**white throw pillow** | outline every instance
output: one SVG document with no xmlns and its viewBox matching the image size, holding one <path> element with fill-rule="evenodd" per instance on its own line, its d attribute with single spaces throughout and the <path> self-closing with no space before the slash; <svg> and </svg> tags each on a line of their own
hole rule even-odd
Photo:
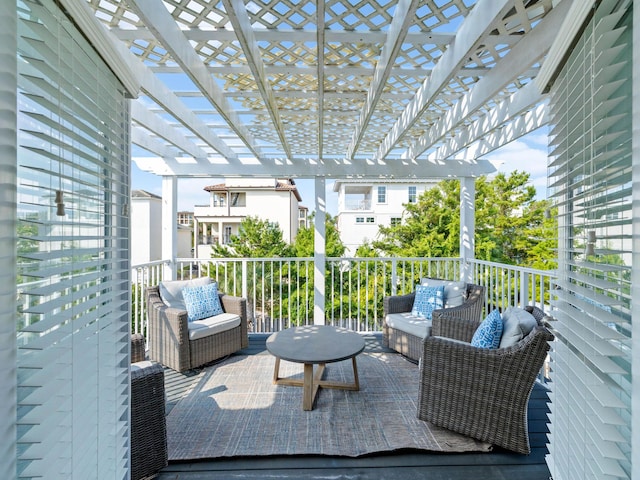
<svg viewBox="0 0 640 480">
<path fill-rule="evenodd" d="M 168 307 L 175 308 L 181 310 L 186 310 L 182 290 L 186 287 L 202 286 L 211 283 L 210 277 L 201 277 L 193 279 L 178 281 L 171 281 L 161 282 L 159 285 L 159 293 L 162 300 Z"/>
<path fill-rule="evenodd" d="M 502 318 L 504 325 L 503 332 L 499 348 L 506 348 L 516 344 L 532 331 L 537 324 L 536 320 L 531 314 L 520 308 L 516 307 L 509 307 L 502 313 Z"/>
<path fill-rule="evenodd" d="M 431 287 L 444 286 L 444 308 L 449 308 L 462 305 L 464 302 L 466 294 L 466 283 L 463 281 L 452 281 L 427 278 L 426 277 L 421 279 L 421 285 Z"/>
</svg>

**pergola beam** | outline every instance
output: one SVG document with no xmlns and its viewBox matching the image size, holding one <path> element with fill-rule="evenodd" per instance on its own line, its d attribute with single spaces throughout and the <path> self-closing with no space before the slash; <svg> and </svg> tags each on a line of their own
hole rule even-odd
<svg viewBox="0 0 640 480">
<path fill-rule="evenodd" d="M 292 153 L 287 141 L 282 122 L 279 113 L 272 87 L 266 76 L 262 56 L 255 37 L 254 31 L 251 24 L 244 1 L 240 0 L 221 0 L 224 6 L 229 19 L 232 25 L 238 41 L 243 51 L 257 86 L 265 105 L 279 139 L 284 152 L 287 157 L 291 157 Z"/>
<path fill-rule="evenodd" d="M 324 51 L 325 39 L 324 16 L 324 10 L 325 4 L 324 0 L 317 0 L 316 4 L 317 28 L 316 36 L 317 50 L 317 59 L 316 73 L 318 80 L 317 94 L 318 110 L 317 114 L 318 142 L 318 157 L 323 158 L 324 138 L 324 82 L 325 70 Z"/>
<path fill-rule="evenodd" d="M 511 97 L 504 100 L 488 114 L 484 115 L 480 118 L 476 120 L 470 125 L 456 130 L 455 136 L 449 138 L 447 142 L 441 146 L 434 152 L 428 155 L 427 159 L 436 159 L 449 158 L 455 156 L 455 154 L 469 145 L 479 140 L 484 136 L 490 134 L 507 122 L 511 122 L 520 117 L 524 111 L 530 109 L 542 101 L 544 97 L 533 82 L 514 93 Z"/>
<path fill-rule="evenodd" d="M 252 135 L 240 121 L 224 96 L 221 90 L 208 72 L 204 64 L 174 20 L 161 0 L 129 0 L 128 3 L 145 24 L 150 27 L 154 35 L 171 54 L 173 58 L 183 69 L 185 74 L 194 82 L 204 95 L 215 107 L 231 128 L 256 157 L 260 159 L 261 153 Z"/>
<path fill-rule="evenodd" d="M 375 155 L 375 161 L 383 160 L 399 141 L 415 123 L 449 81 L 477 48 L 479 41 L 487 36 L 486 32 L 498 21 L 504 16 L 504 11 L 510 7 L 510 2 L 506 0 L 479 0 L 461 25 L 456 37 L 435 66 L 431 74 L 423 83 L 382 142 Z"/>
<path fill-rule="evenodd" d="M 360 145 L 364 134 L 384 89 L 399 51 L 410 27 L 413 23 L 415 12 L 419 4 L 419 0 L 400 0 L 396 6 L 392 21 L 387 33 L 387 37 L 376 66 L 370 86 L 356 125 L 351 141 L 347 149 L 346 157 L 352 160 Z"/>
<path fill-rule="evenodd" d="M 259 162 L 248 160 L 243 164 L 230 164 L 223 161 L 213 162 L 207 159 L 140 157 L 135 157 L 134 160 L 140 169 L 162 176 L 173 175 L 180 177 L 233 177 L 246 176 L 249 171 L 253 177 L 270 177 L 305 178 L 311 176 L 321 176 L 337 178 L 448 178 L 485 175 L 495 172 L 495 167 L 489 162 L 485 160 L 462 161 L 458 160 L 434 161 L 420 160 L 412 162 L 395 161 L 387 163 L 358 163 L 356 169 L 354 164 L 344 159 L 335 161 L 327 160 L 320 161 L 311 159 L 289 160 L 277 159 L 264 159 Z"/>
<path fill-rule="evenodd" d="M 453 131 L 466 119 L 470 117 L 516 78 L 531 65 L 536 63 L 543 58 L 554 39 L 553 33 L 558 31 L 565 17 L 570 2 L 562 2 L 547 15 L 536 28 L 531 31 L 526 42 L 520 42 L 513 47 L 506 57 L 502 60 L 468 92 L 424 135 L 412 143 L 404 156 L 411 159 L 416 157 L 435 144 L 449 132 Z"/>
</svg>

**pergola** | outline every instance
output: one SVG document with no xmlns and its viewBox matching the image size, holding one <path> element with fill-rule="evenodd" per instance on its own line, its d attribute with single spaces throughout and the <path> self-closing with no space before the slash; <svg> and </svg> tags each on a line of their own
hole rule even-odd
<svg viewBox="0 0 640 480">
<path fill-rule="evenodd" d="M 493 0 L 314 1 L 166 0 L 92 0 L 85 2 L 63 1 L 75 20 L 96 37 L 91 42 L 100 49 L 136 100 L 131 103 L 133 158 L 139 168 L 163 177 L 163 258 L 176 258 L 177 178 L 238 176 L 305 177 L 315 179 L 315 211 L 325 213 L 325 178 L 458 178 L 461 182 L 461 215 L 460 248 L 462 258 L 473 258 L 475 177 L 496 171 L 482 156 L 546 124 L 544 88 L 560 57 L 549 50 L 569 13 L 572 1 L 532 0 Z M 315 230 L 316 290 L 324 292 L 324 215 L 316 215 Z M 316 318 L 323 320 L 323 295 L 317 295 Z"/>
</svg>

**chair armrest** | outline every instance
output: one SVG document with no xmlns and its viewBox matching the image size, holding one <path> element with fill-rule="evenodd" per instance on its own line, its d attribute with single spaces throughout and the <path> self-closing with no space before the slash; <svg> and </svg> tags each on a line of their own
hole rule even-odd
<svg viewBox="0 0 640 480">
<path fill-rule="evenodd" d="M 242 348 L 246 348 L 248 345 L 248 323 L 247 302 L 246 298 L 228 295 L 223 293 L 219 294 L 221 303 L 225 312 L 239 315 L 241 319 Z"/>
<path fill-rule="evenodd" d="M 415 297 L 415 292 L 404 295 L 392 296 L 385 296 L 383 300 L 384 315 L 395 313 L 410 312 L 412 309 Z"/>
<path fill-rule="evenodd" d="M 432 336 L 444 337 L 470 343 L 480 323 L 479 321 L 462 318 L 450 314 L 451 309 L 435 310 L 432 315 Z"/>
<path fill-rule="evenodd" d="M 139 333 L 131 335 L 131 363 L 139 362 L 145 360 L 146 354 L 145 339 L 143 335 Z"/>
</svg>

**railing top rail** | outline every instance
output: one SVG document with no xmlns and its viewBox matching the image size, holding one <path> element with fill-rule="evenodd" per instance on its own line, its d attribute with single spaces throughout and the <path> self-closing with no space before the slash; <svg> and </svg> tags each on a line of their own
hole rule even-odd
<svg viewBox="0 0 640 480">
<path fill-rule="evenodd" d="M 527 273 L 557 277 L 557 270 L 553 269 L 548 270 L 536 269 L 532 268 L 495 262 L 481 260 L 475 259 L 469 259 L 468 262 L 477 264 L 481 265 L 498 267 L 503 269 L 523 271 L 523 272 Z"/>
<path fill-rule="evenodd" d="M 161 265 L 166 264 L 170 262 L 169 260 L 157 260 L 153 261 L 145 262 L 144 263 L 133 265 L 130 267 L 131 269 L 144 268 L 152 266 Z"/>
</svg>

